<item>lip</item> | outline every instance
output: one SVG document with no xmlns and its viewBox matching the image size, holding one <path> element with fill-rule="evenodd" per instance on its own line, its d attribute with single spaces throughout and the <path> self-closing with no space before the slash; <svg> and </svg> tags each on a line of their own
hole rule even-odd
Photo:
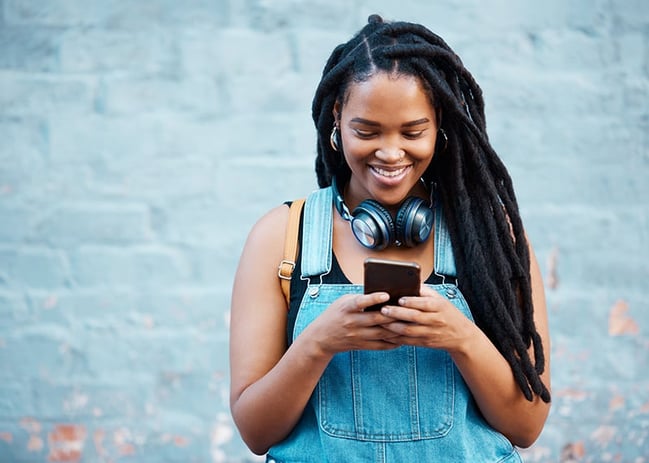
<svg viewBox="0 0 649 463">
<path fill-rule="evenodd" d="M 392 186 L 401 182 L 412 168 L 412 165 L 389 166 L 375 165 L 369 165 L 370 170 L 375 178 L 380 181 L 381 184 Z"/>
</svg>

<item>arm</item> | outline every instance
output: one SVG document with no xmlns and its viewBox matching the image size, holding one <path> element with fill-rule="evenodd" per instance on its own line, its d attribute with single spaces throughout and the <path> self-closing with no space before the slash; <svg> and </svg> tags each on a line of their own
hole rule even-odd
<svg viewBox="0 0 649 463">
<path fill-rule="evenodd" d="M 485 334 L 448 301 L 429 288 L 422 287 L 421 298 L 407 298 L 403 305 L 408 307 L 386 307 L 386 314 L 412 323 L 393 323 L 390 328 L 403 335 L 395 342 L 441 348 L 449 352 L 472 393 L 480 410 L 489 424 L 504 435 L 515 445 L 528 448 L 540 436 L 551 406 L 535 396 L 531 402 L 526 399 L 515 380 L 509 364 Z M 550 380 L 550 345 L 546 305 L 542 281 L 537 261 L 530 246 L 530 266 L 535 325 L 542 339 L 545 359 L 545 367 L 541 379 L 549 388 Z M 531 359 L 534 353 L 530 351 Z"/>
<path fill-rule="evenodd" d="M 387 300 L 387 294 L 361 295 L 350 295 L 340 298 L 303 332 L 287 350 L 286 339 L 287 308 L 277 273 L 277 267 L 281 259 L 288 217 L 288 207 L 281 206 L 272 210 L 254 226 L 245 245 L 236 274 L 232 295 L 230 341 L 231 392 L 230 402 L 232 415 L 243 439 L 254 453 L 263 454 L 273 445 L 286 437 L 297 423 L 321 375 L 335 353 L 356 348 L 385 349 L 393 348 L 394 344 L 382 340 L 394 335 L 379 325 L 388 319 L 379 313 L 361 313 L 364 307 Z"/>
</svg>

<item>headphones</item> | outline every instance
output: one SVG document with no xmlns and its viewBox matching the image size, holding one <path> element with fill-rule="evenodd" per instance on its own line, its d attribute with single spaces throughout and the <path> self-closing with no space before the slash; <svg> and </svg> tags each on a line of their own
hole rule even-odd
<svg viewBox="0 0 649 463">
<path fill-rule="evenodd" d="M 388 210 L 375 200 L 369 199 L 363 201 L 350 213 L 337 186 L 335 175 L 331 182 L 334 205 L 341 217 L 350 222 L 353 234 L 360 243 L 367 248 L 378 250 L 384 249 L 393 243 L 399 246 L 413 247 L 427 240 L 432 230 L 434 215 L 432 208 L 432 187 L 430 204 L 417 197 L 408 197 L 402 203 L 394 219 Z"/>
</svg>

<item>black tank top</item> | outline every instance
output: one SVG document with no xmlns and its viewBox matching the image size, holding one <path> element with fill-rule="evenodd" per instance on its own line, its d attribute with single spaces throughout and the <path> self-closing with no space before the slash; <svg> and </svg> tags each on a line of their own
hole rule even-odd
<svg viewBox="0 0 649 463">
<path fill-rule="evenodd" d="M 287 323 L 287 341 L 290 346 L 292 342 L 292 335 L 298 311 L 303 297 L 308 285 L 308 281 L 301 279 L 301 267 L 302 247 L 299 245 L 296 260 L 296 265 L 291 278 L 290 293 L 290 302 Z M 343 272 L 335 255 L 332 250 L 332 267 L 330 272 L 322 277 L 322 282 L 326 284 L 352 284 Z M 427 284 L 441 284 L 444 280 L 438 275 L 432 272 L 425 282 Z M 302 243 L 303 233 L 303 219 L 304 209 L 302 209 L 299 224 L 298 243 Z M 291 202 L 284 203 L 290 207 Z"/>
</svg>

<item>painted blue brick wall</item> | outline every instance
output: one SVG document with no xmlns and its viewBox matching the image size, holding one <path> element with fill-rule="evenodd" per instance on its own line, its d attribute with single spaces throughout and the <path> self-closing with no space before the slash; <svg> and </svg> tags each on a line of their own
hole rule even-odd
<svg viewBox="0 0 649 463">
<path fill-rule="evenodd" d="M 644 0 L 467 1 L 261 0 L 116 1 L 80 0 L 0 0 L 0 462 L 214 462 L 255 460 L 238 439 L 228 409 L 228 310 L 233 273 L 249 226 L 267 209 L 316 188 L 313 171 L 314 135 L 309 113 L 311 97 L 328 52 L 362 26 L 369 13 L 422 22 L 440 34 L 455 48 L 483 87 L 492 142 L 511 169 L 528 229 L 545 275 L 552 335 L 554 405 L 544 435 L 524 454 L 529 462 L 649 462 L 649 180 L 649 8 Z"/>
</svg>

